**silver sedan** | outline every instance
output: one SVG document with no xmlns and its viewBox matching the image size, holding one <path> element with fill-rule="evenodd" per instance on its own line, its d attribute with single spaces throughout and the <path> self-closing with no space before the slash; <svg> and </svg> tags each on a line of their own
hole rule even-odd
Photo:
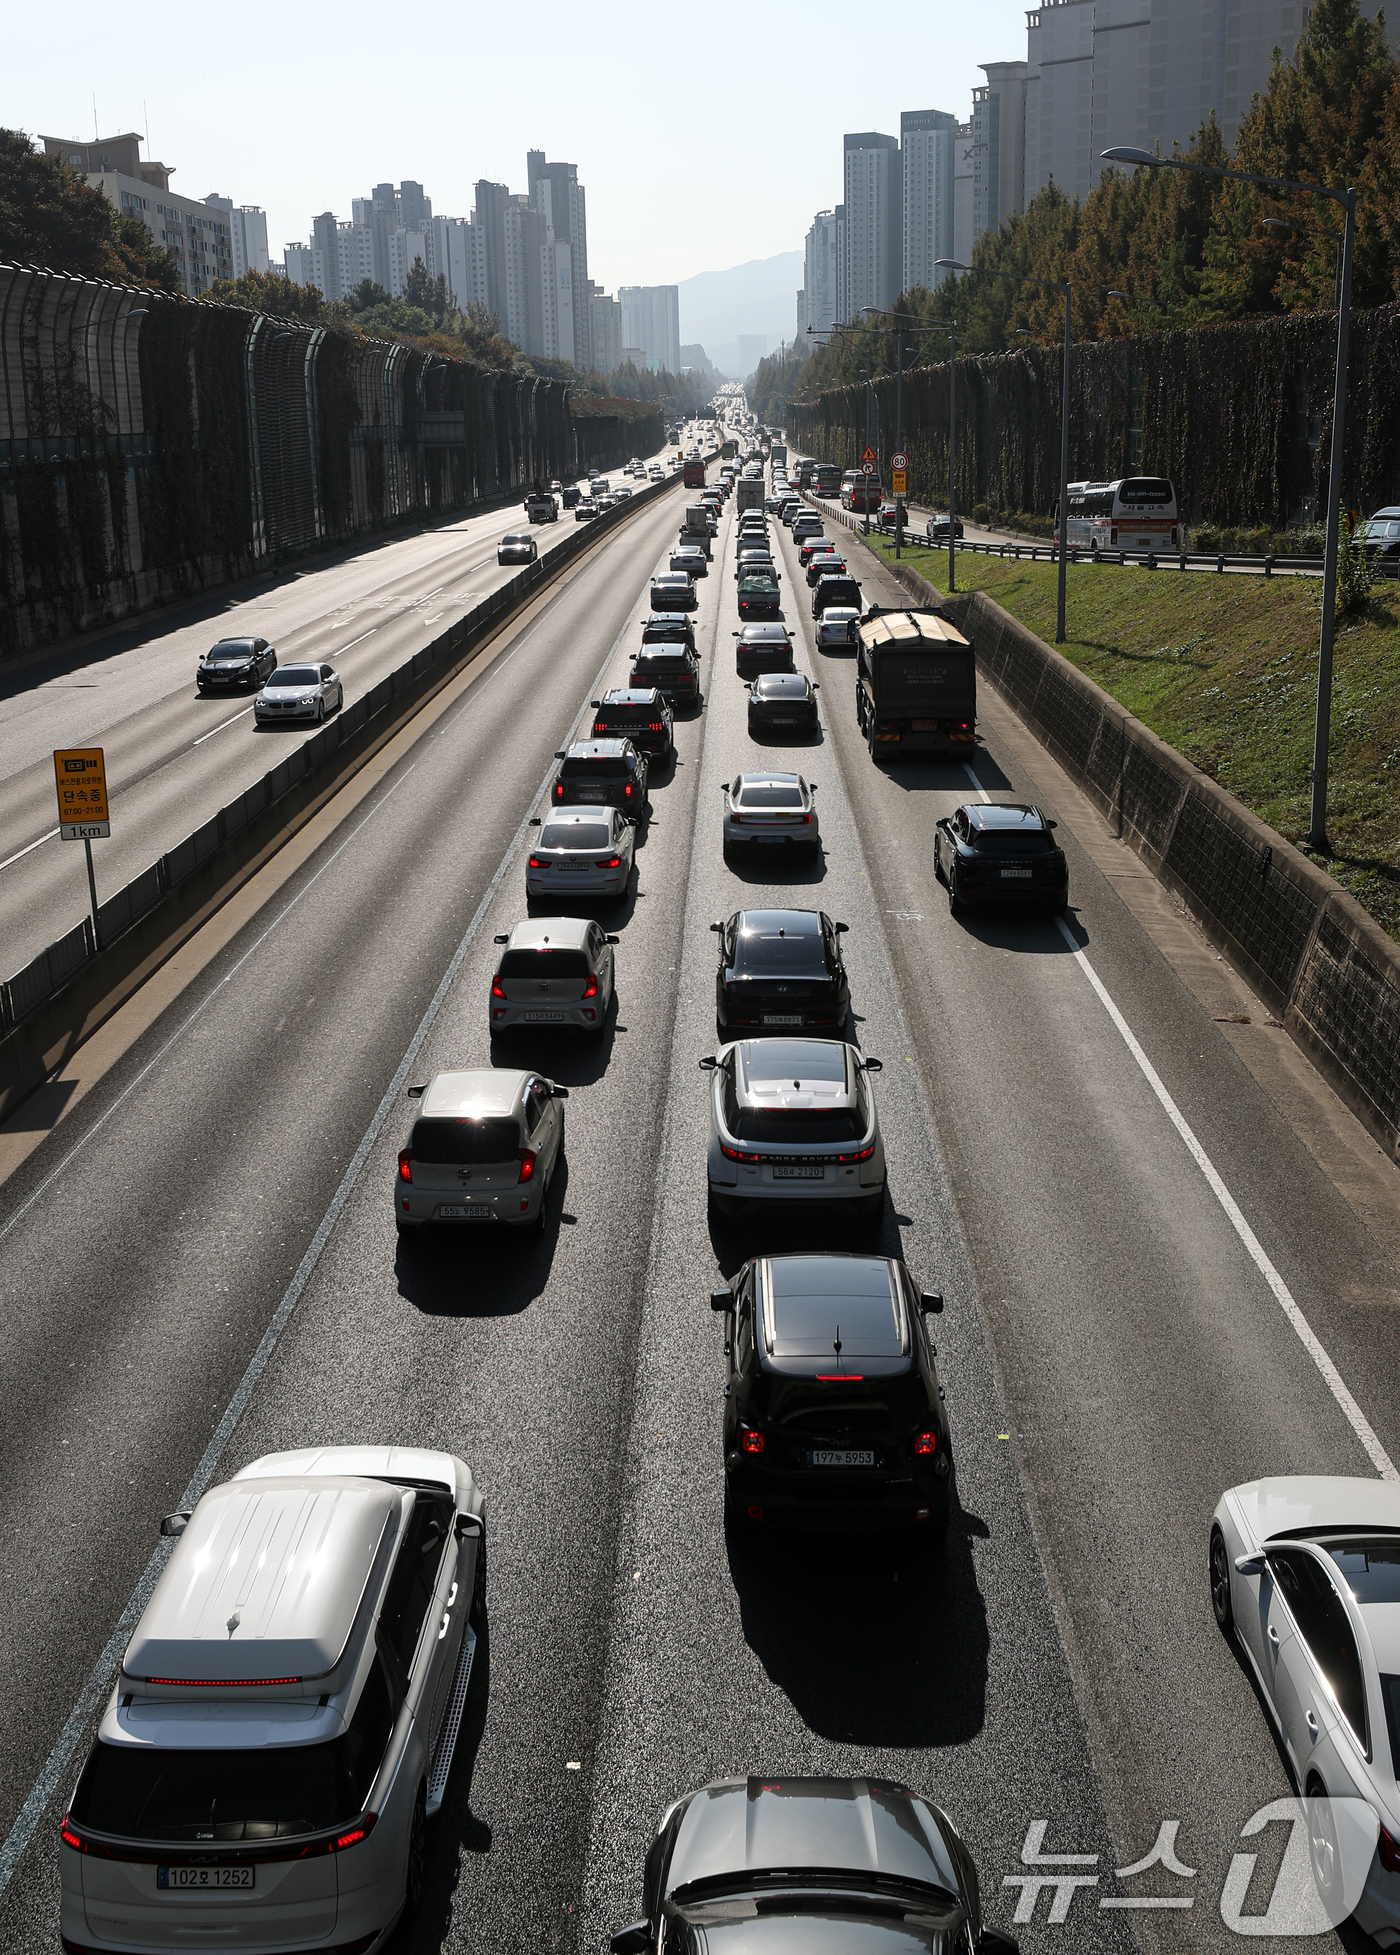
<svg viewBox="0 0 1400 1955">
<path fill-rule="evenodd" d="M 765 772 L 741 774 L 722 786 L 725 799 L 723 819 L 723 852 L 727 860 L 738 850 L 753 847 L 769 852 L 781 849 L 817 853 L 820 846 L 819 824 L 813 797 L 817 786 L 796 773 Z"/>
<path fill-rule="evenodd" d="M 527 898 L 566 901 L 592 896 L 622 897 L 627 892 L 634 862 L 635 828 L 615 808 L 594 807 L 588 808 L 562 808 L 535 822 L 541 832 L 528 851 L 526 888 Z"/>
<path fill-rule="evenodd" d="M 327 714 L 343 706 L 343 685 L 334 669 L 329 664 L 297 664 L 278 667 L 269 678 L 253 704 L 256 724 L 324 720 Z"/>
</svg>

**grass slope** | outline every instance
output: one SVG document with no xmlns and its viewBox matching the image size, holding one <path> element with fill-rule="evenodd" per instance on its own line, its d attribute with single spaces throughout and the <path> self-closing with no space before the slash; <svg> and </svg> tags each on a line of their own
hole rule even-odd
<svg viewBox="0 0 1400 1955">
<path fill-rule="evenodd" d="M 1339 620 L 1335 638 L 1329 805 L 1330 857 L 1306 850 L 1320 614 L 1320 580 L 1069 565 L 1065 656 L 1148 726 L 1329 871 L 1392 936 L 1400 940 L 1400 629 L 1400 594 L 1387 585 L 1361 617 Z M 1052 563 L 1019 563 L 959 553 L 958 588 L 983 590 L 1050 645 L 1054 642 L 1057 569 Z M 903 559 L 941 590 L 947 587 L 947 552 L 904 547 Z M 891 558 L 893 548 L 871 536 L 870 545 Z"/>
</svg>

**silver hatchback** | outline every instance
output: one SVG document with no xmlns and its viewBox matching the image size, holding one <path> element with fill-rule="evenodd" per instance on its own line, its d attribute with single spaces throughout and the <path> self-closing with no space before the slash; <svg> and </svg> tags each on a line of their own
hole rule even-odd
<svg viewBox="0 0 1400 1955">
<path fill-rule="evenodd" d="M 399 1234 L 411 1234 L 430 1224 L 499 1224 L 514 1228 L 542 1229 L 549 1186 L 564 1150 L 564 1114 L 558 1103 L 569 1094 L 538 1072 L 481 1069 L 438 1073 L 428 1084 L 408 1089 L 419 1109 L 406 1145 L 399 1153 L 395 1190 L 395 1217 Z"/>
<path fill-rule="evenodd" d="M 492 1039 L 517 1028 L 543 1026 L 576 1028 L 597 1036 L 603 1031 L 614 988 L 614 948 L 620 937 L 605 933 L 597 922 L 586 919 L 553 916 L 523 920 L 508 935 L 498 935 L 494 941 L 502 949 L 491 984 L 489 1027 Z"/>
<path fill-rule="evenodd" d="M 623 897 L 628 890 L 634 862 L 636 828 L 616 808 L 604 807 L 558 809 L 539 821 L 541 833 L 527 854 L 526 897 L 570 902 L 581 897 Z"/>
<path fill-rule="evenodd" d="M 757 1203 L 818 1203 L 843 1215 L 877 1226 L 883 1217 L 886 1170 L 882 1135 L 868 1075 L 881 1069 L 879 1060 L 865 1058 L 855 1046 L 833 1039 L 769 1038 L 732 1043 L 699 1063 L 712 1074 L 711 1127 L 708 1154 L 708 1179 L 711 1216 L 732 1216 Z"/>
</svg>

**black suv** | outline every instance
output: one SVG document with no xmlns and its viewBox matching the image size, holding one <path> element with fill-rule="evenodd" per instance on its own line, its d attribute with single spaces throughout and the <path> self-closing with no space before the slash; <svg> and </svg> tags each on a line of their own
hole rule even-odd
<svg viewBox="0 0 1400 1955">
<path fill-rule="evenodd" d="M 576 742 L 566 751 L 558 751 L 554 757 L 562 763 L 550 793 L 550 806 L 609 805 L 617 808 L 629 820 L 640 823 L 647 800 L 648 762 L 629 739 L 610 738 Z"/>
<path fill-rule="evenodd" d="M 642 626 L 642 645 L 644 649 L 653 646 L 682 646 L 695 654 L 696 646 L 693 621 L 682 613 L 655 613 L 648 616 Z"/>
<path fill-rule="evenodd" d="M 858 611 L 862 608 L 861 588 L 854 578 L 848 575 L 821 575 L 814 588 L 811 606 L 811 614 L 814 619 L 820 617 L 828 606 L 852 607 Z"/>
<path fill-rule="evenodd" d="M 716 985 L 716 1020 L 721 1041 L 769 1029 L 841 1037 L 850 1009 L 849 986 L 838 939 L 849 926 L 833 922 L 825 913 L 802 910 L 749 910 L 710 925 L 720 939 Z"/>
<path fill-rule="evenodd" d="M 256 637 L 219 640 L 204 656 L 197 670 L 197 687 L 201 696 L 237 687 L 259 688 L 277 667 L 277 652 L 266 640 Z"/>
<path fill-rule="evenodd" d="M 745 1264 L 731 1289 L 712 1292 L 712 1308 L 725 1314 L 727 1382 L 723 1418 L 726 1517 L 741 1526 L 782 1526 L 916 1532 L 938 1547 L 946 1535 L 954 1477 L 949 1428 L 924 1315 L 943 1308 L 941 1294 L 918 1289 L 901 1260 L 846 1252 L 773 1255 Z"/>
<path fill-rule="evenodd" d="M 657 687 L 612 689 L 591 703 L 594 710 L 593 734 L 595 738 L 623 738 L 628 740 L 651 761 L 664 764 L 674 757 L 674 714 L 670 703 Z"/>
</svg>

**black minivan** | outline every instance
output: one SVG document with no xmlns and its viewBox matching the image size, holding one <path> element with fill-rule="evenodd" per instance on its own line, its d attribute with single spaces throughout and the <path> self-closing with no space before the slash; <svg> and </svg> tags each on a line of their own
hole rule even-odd
<svg viewBox="0 0 1400 1955">
<path fill-rule="evenodd" d="M 946 1536 L 954 1479 L 950 1433 L 925 1316 L 942 1312 L 942 1294 L 918 1288 L 901 1260 L 866 1254 L 831 1252 L 765 1256 L 743 1265 L 731 1288 L 711 1292 L 712 1309 L 724 1314 L 726 1383 L 723 1424 L 726 1517 L 737 1527 L 906 1532 L 936 1548 Z"/>
</svg>

